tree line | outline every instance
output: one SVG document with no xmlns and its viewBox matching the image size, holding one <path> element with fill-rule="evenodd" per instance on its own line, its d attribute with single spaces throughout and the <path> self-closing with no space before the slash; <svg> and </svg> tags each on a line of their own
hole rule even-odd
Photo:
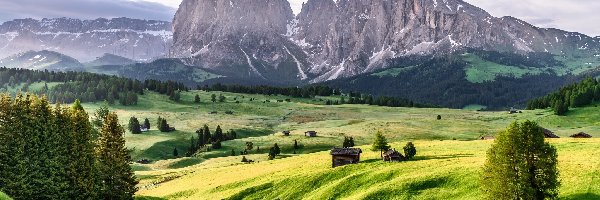
<svg viewBox="0 0 600 200">
<path fill-rule="evenodd" d="M 222 145 L 221 142 L 237 139 L 237 134 L 234 130 L 230 130 L 224 134 L 220 125 L 217 126 L 214 133 L 211 133 L 210 129 L 208 125 L 204 125 L 204 126 L 196 131 L 197 137 L 192 136 L 190 140 L 190 146 L 186 155 L 191 156 L 202 150 L 209 151 L 212 149 L 221 149 Z"/>
<path fill-rule="evenodd" d="M 112 76 L 96 74 L 85 72 L 74 72 L 39 71 L 33 70 L 8 68 L 2 67 L 0 70 L 0 88 L 6 91 L 9 87 L 15 87 L 24 82 L 24 87 L 18 89 L 24 92 L 29 92 L 47 96 L 49 101 L 53 103 L 72 103 L 77 99 L 83 102 L 108 101 L 111 105 L 118 101 L 121 105 L 136 105 L 138 101 L 138 95 L 143 95 L 145 89 L 167 95 L 171 95 L 181 91 L 185 91 L 189 90 L 186 86 L 180 83 L 169 81 L 164 82 L 153 80 L 147 80 L 143 82 L 137 80 Z M 61 83 L 50 88 L 46 83 L 39 91 L 31 91 L 29 87 L 34 82 L 56 82 Z"/>
<path fill-rule="evenodd" d="M 0 189 L 14 199 L 133 199 L 137 182 L 129 165 L 130 159 L 129 152 L 125 147 L 124 130 L 119 123 L 116 114 L 102 111 L 102 117 L 93 119 L 98 123 L 91 123 L 88 116 L 78 100 L 69 108 L 59 104 L 52 108 L 47 98 L 29 94 L 25 95 L 18 94 L 13 98 L 5 94 L 0 94 Z M 102 124 L 96 130 L 93 124 Z"/>
<path fill-rule="evenodd" d="M 590 77 L 585 79 L 580 82 L 569 85 L 561 88 L 556 92 L 547 95 L 543 97 L 533 99 L 529 101 L 526 108 L 530 110 L 535 109 L 541 109 L 552 108 L 555 114 L 560 115 L 564 115 L 569 111 L 569 107 L 574 108 L 587 106 L 591 104 L 600 100 L 600 81 Z"/>
<path fill-rule="evenodd" d="M 207 91 L 216 91 L 236 93 L 254 94 L 271 95 L 281 95 L 294 97 L 301 98 L 311 98 L 315 96 L 325 96 L 340 95 L 341 91 L 330 87 L 321 85 L 317 85 L 302 87 L 279 87 L 262 85 L 258 86 L 231 85 L 225 85 L 218 83 L 210 86 L 207 85 L 203 87 L 198 86 L 197 89 Z"/>
</svg>

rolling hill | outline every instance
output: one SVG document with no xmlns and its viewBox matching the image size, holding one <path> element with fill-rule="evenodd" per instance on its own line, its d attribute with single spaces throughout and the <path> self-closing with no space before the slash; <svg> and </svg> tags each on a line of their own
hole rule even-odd
<svg viewBox="0 0 600 200">
<path fill-rule="evenodd" d="M 134 164 L 141 188 L 137 198 L 191 199 L 204 198 L 258 199 L 269 198 L 294 199 L 321 199 L 325 197 L 349 199 L 368 199 L 386 195 L 399 199 L 425 198 L 478 199 L 482 193 L 478 189 L 478 180 L 485 153 L 491 142 L 478 140 L 482 136 L 493 135 L 514 120 L 533 120 L 564 138 L 550 140 L 559 150 L 559 167 L 562 177 L 561 198 L 568 199 L 594 198 L 599 192 L 600 183 L 596 177 L 600 164 L 589 159 L 599 156 L 598 139 L 567 139 L 569 135 L 582 131 L 600 138 L 600 130 L 596 124 L 599 117 L 597 107 L 576 108 L 565 117 L 554 116 L 551 110 L 536 110 L 510 115 L 506 112 L 481 112 L 465 110 L 445 109 L 391 108 L 360 105 L 327 106 L 319 99 L 336 98 L 340 97 L 319 97 L 312 99 L 216 92 L 191 91 L 182 93 L 182 102 L 173 102 L 160 95 L 149 92 L 141 97 L 137 106 L 114 106 L 110 109 L 117 112 L 123 124 L 132 116 L 150 119 L 152 123 L 160 115 L 179 131 L 171 133 L 161 133 L 154 130 L 140 135 L 126 134 L 127 146 L 133 150 L 133 159 L 150 159 L 152 164 Z M 224 130 L 235 129 L 240 139 L 223 142 L 223 148 L 198 154 L 191 158 L 177 158 L 172 156 L 173 147 L 185 152 L 189 145 L 189 140 L 204 123 L 213 129 L 219 124 Z M 375 131 L 382 131 L 395 148 L 401 148 L 407 141 L 414 141 L 418 151 L 416 160 L 403 163 L 384 163 L 378 160 L 378 153 L 368 150 Z M 360 164 L 332 169 L 328 152 L 331 147 L 341 145 L 344 136 L 353 136 L 365 153 Z M 241 164 L 241 156 L 231 156 L 231 150 L 238 152 L 244 148 L 246 142 L 252 142 L 263 150 L 253 150 L 246 157 L 257 162 L 253 164 Z M 283 155 L 272 161 L 267 160 L 266 149 L 275 143 L 282 147 Z M 212 94 L 223 94 L 227 100 L 222 103 L 212 103 L 209 99 Z M 307 130 L 314 130 L 319 133 L 317 138 L 305 138 L 302 133 Z M 84 104 L 88 112 L 97 108 L 100 104 Z M 201 104 L 192 103 L 195 94 L 200 94 Z M 291 130 L 291 136 L 285 137 L 279 133 L 283 130 Z M 295 139 L 302 147 L 297 150 L 291 148 Z M 279 102 L 275 100 L 290 98 L 292 102 Z M 224 114 L 225 111 L 233 111 L 233 115 Z M 345 192 L 340 193 L 338 188 L 346 188 Z M 442 116 L 442 120 L 435 119 L 438 114 Z M 218 114 L 208 114 L 214 110 Z"/>
</svg>

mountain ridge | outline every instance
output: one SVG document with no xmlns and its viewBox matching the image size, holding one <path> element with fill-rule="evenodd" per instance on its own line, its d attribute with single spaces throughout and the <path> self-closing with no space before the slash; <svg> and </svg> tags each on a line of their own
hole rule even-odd
<svg viewBox="0 0 600 200">
<path fill-rule="evenodd" d="M 263 20 L 244 20 L 244 16 L 222 19 L 214 16 L 240 15 L 231 12 L 242 13 L 250 15 L 259 12 L 286 13 L 289 9 L 289 3 L 281 0 L 235 3 L 222 0 L 185 0 L 176 15 L 173 23 L 175 31 L 174 46 L 170 56 L 184 58 L 194 65 L 218 70 L 225 65 L 235 65 L 236 70 L 256 72 L 238 75 L 242 77 L 273 78 L 279 75 L 271 75 L 267 72 L 263 73 L 255 66 L 264 67 L 266 71 L 279 68 L 282 63 L 289 62 L 288 70 L 296 72 L 287 74 L 287 78 L 303 82 L 319 82 L 358 75 L 389 67 L 389 59 L 413 55 L 444 55 L 465 48 L 472 48 L 514 53 L 547 52 L 559 55 L 578 50 L 587 50 L 597 53 L 600 46 L 600 41 L 587 35 L 555 29 L 538 28 L 522 20 L 512 17 L 494 17 L 482 9 L 460 0 L 395 0 L 391 1 L 377 0 L 310 0 L 303 4 L 301 12 L 296 15 L 278 15 L 276 23 L 266 23 L 271 25 L 264 29 Z M 244 24 L 246 32 L 242 34 L 239 29 L 214 29 L 215 25 L 202 26 L 216 21 L 226 24 Z M 225 35 L 227 40 L 236 41 L 258 41 L 245 43 L 235 43 L 207 48 L 206 43 L 225 41 L 219 37 Z M 190 23 L 192 27 L 197 27 L 204 35 L 201 42 L 194 41 L 196 32 L 186 29 Z M 203 10 L 219 12 L 214 14 L 207 14 Z M 269 42 L 261 43 L 267 34 Z"/>
<path fill-rule="evenodd" d="M 55 51 L 75 58 L 83 62 L 90 61 L 107 53 L 113 54 L 140 61 L 144 61 L 166 56 L 172 40 L 171 23 L 163 21 L 134 19 L 121 17 L 121 18 L 85 20 L 66 18 L 46 18 L 39 20 L 30 18 L 24 19 L 17 19 L 0 24 L 0 58 L 31 50 L 37 51 L 44 50 Z"/>
</svg>

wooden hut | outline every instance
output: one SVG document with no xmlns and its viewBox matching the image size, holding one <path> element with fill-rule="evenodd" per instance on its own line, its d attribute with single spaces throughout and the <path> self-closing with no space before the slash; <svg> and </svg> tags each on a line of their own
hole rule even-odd
<svg viewBox="0 0 600 200">
<path fill-rule="evenodd" d="M 481 140 L 493 140 L 496 138 L 493 136 L 485 136 L 481 137 Z"/>
<path fill-rule="evenodd" d="M 394 149 L 391 149 L 383 153 L 381 157 L 382 157 L 383 161 L 394 162 L 399 162 L 405 160 L 405 157 L 400 153 Z"/>
<path fill-rule="evenodd" d="M 355 164 L 359 163 L 360 159 L 360 155 L 363 151 L 359 148 L 333 148 L 330 153 L 332 156 L 332 167 L 336 167 L 351 164 Z"/>
<path fill-rule="evenodd" d="M 547 129 L 543 128 L 542 127 L 543 134 L 544 132 L 544 137 L 547 138 L 560 138 L 560 137 L 554 134 L 555 133 Z"/>
<path fill-rule="evenodd" d="M 282 132 L 284 135 L 285 136 L 290 136 L 290 131 L 282 131 Z"/>
<path fill-rule="evenodd" d="M 592 136 L 586 133 L 582 132 L 576 134 L 574 134 L 569 137 L 576 138 L 592 138 Z"/>
<path fill-rule="evenodd" d="M 306 133 L 305 131 L 305 136 L 310 137 L 317 137 L 317 132 L 315 131 L 307 131 Z"/>
</svg>

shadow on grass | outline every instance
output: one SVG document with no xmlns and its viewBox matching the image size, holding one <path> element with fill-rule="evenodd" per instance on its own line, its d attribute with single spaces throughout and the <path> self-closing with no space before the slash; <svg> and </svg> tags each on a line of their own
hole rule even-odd
<svg viewBox="0 0 600 200">
<path fill-rule="evenodd" d="M 576 194 L 567 196 L 563 198 L 559 198 L 561 199 L 568 200 L 596 200 L 600 199 L 600 195 L 592 193 L 579 193 L 581 194 Z"/>
<path fill-rule="evenodd" d="M 440 188 L 450 182 L 450 179 L 447 177 L 437 177 L 435 178 L 431 178 L 429 179 L 412 182 L 398 188 L 383 189 L 367 195 L 364 199 L 386 199 L 402 197 L 401 199 L 411 199 L 420 194 L 424 191 L 429 189 Z"/>
<path fill-rule="evenodd" d="M 188 150 L 189 146 L 189 140 L 182 138 L 178 139 L 174 139 L 160 142 L 154 144 L 149 148 L 142 151 L 139 154 L 132 156 L 134 160 L 141 159 L 149 159 L 152 161 L 170 159 L 174 158 L 173 153 L 174 148 L 177 148 L 179 154 L 182 155 Z"/>
<path fill-rule="evenodd" d="M 418 156 L 414 157 L 413 161 L 430 160 L 441 160 L 446 159 L 461 158 L 470 157 L 474 157 L 474 154 L 451 154 L 449 155 L 445 155 L 427 156 Z"/>
<path fill-rule="evenodd" d="M 156 197 L 144 196 L 137 196 L 133 199 L 138 200 L 167 200 L 164 198 Z"/>
</svg>

